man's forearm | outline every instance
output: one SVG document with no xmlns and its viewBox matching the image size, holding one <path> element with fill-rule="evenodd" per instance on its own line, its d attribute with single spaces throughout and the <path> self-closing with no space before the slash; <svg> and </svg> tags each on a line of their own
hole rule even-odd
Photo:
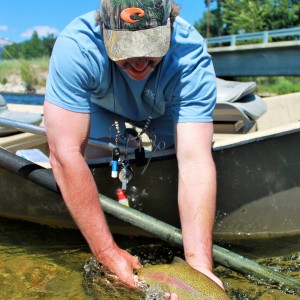
<svg viewBox="0 0 300 300">
<path fill-rule="evenodd" d="M 179 191 L 178 195 L 180 216 L 182 228 L 185 257 L 188 263 L 195 267 L 206 267 L 212 270 L 212 235 L 214 224 L 216 200 L 216 176 L 215 167 L 212 160 L 206 163 L 193 164 L 182 169 L 179 173 Z"/>
<path fill-rule="evenodd" d="M 108 227 L 107 222 L 99 201 L 98 191 L 91 173 L 83 158 L 79 155 L 74 155 L 72 160 L 70 156 L 67 161 L 58 164 L 57 161 L 52 161 L 54 174 L 59 186 L 68 209 L 77 225 L 87 241 L 92 251 L 97 258 L 100 258 L 101 254 L 106 248 L 111 247 L 114 242 Z"/>
</svg>

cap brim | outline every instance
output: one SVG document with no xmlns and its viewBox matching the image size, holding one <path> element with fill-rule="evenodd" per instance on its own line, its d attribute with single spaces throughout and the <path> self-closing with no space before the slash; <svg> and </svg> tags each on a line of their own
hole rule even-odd
<svg viewBox="0 0 300 300">
<path fill-rule="evenodd" d="M 168 21 L 167 25 L 157 27 L 143 30 L 129 31 L 131 30 L 111 30 L 103 27 L 103 33 L 105 46 L 108 54 L 109 58 L 114 61 L 122 60 L 135 57 L 162 57 L 166 54 L 168 50 L 170 45 L 171 31 L 170 21 Z"/>
</svg>

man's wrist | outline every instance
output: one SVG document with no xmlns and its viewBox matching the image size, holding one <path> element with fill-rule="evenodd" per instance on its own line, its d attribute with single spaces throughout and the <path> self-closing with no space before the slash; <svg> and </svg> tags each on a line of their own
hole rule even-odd
<svg viewBox="0 0 300 300">
<path fill-rule="evenodd" d="M 209 270 L 212 271 L 213 269 L 213 260 L 212 255 L 204 256 L 203 255 L 201 256 L 194 255 L 190 256 L 191 255 L 186 255 L 185 258 L 187 263 L 192 267 L 196 269 L 200 268 L 204 268 Z"/>
<path fill-rule="evenodd" d="M 96 245 L 95 249 L 93 252 L 97 259 L 97 260 L 101 261 L 105 259 L 107 259 L 107 257 L 112 256 L 116 249 L 117 248 L 118 248 L 114 241 L 112 237 L 108 237 L 103 240 L 104 239 L 101 239 L 102 241 Z"/>
</svg>

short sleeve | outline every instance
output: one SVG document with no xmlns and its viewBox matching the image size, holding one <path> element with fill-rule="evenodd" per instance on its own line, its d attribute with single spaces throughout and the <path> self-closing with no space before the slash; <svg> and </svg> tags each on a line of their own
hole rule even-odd
<svg viewBox="0 0 300 300">
<path fill-rule="evenodd" d="M 216 78 L 211 56 L 207 53 L 204 40 L 194 27 L 189 26 L 183 31 L 182 29 L 176 37 L 176 43 L 178 46 L 175 55 L 178 62 L 179 70 L 176 84 L 173 91 L 173 97 L 172 101 L 173 111 L 173 117 L 175 122 L 211 122 L 213 119 L 213 112 L 216 101 Z"/>
<path fill-rule="evenodd" d="M 60 36 L 56 41 L 50 61 L 49 70 L 46 88 L 46 100 L 54 104 L 71 111 L 87 113 L 90 112 L 90 91 L 92 87 L 93 78 L 92 73 L 93 68 L 92 67 L 84 52 L 84 49 L 80 48 L 76 41 L 68 37 Z"/>
</svg>

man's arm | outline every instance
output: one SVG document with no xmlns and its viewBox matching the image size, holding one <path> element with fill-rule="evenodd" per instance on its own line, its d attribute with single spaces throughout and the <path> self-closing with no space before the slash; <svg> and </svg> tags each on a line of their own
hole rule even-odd
<svg viewBox="0 0 300 300">
<path fill-rule="evenodd" d="M 215 218 L 216 196 L 216 172 L 211 150 L 213 130 L 213 123 L 196 123 L 177 123 L 175 126 L 175 141 L 179 172 L 179 187 L 178 196 L 180 217 L 182 230 L 185 259 L 191 266 L 210 277 L 222 287 L 221 281 L 212 273 L 213 268 L 212 247 L 212 236 Z"/>
<path fill-rule="evenodd" d="M 121 280 L 134 287 L 133 272 L 133 268 L 140 268 L 141 265 L 137 259 L 118 247 L 115 243 L 109 229 L 102 209 L 99 200 L 97 188 L 92 175 L 83 157 L 83 154 L 88 140 L 90 125 L 90 118 L 89 114 L 72 112 L 64 109 L 45 101 L 44 109 L 45 119 L 45 124 L 50 151 L 50 160 L 54 175 L 64 199 L 65 203 L 73 218 L 89 245 L 96 258 L 118 276 Z"/>
</svg>

